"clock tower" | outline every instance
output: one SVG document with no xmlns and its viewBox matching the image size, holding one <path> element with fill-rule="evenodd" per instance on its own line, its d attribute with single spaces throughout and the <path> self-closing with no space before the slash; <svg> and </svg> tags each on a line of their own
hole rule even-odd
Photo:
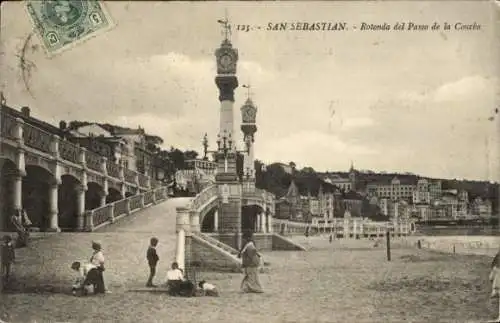
<svg viewBox="0 0 500 323">
<path fill-rule="evenodd" d="M 216 182 L 219 192 L 219 203 L 218 212 L 219 216 L 218 233 L 218 238 L 223 242 L 239 250 L 241 246 L 241 229 L 242 187 L 237 174 L 237 151 L 234 138 L 235 133 L 234 114 L 234 91 L 238 86 L 238 80 L 236 76 L 236 70 L 238 58 L 238 51 L 232 45 L 229 39 L 230 30 L 230 26 L 227 19 L 217 21 L 223 25 L 225 36 L 220 46 L 215 52 L 217 68 L 217 74 L 215 78 L 215 82 L 219 90 L 220 112 L 220 119 L 218 141 L 217 139 L 218 150 L 215 155 L 217 162 Z"/>
<path fill-rule="evenodd" d="M 254 104 L 250 97 L 250 87 L 243 85 L 249 89 L 248 97 L 245 103 L 241 108 L 242 120 L 241 129 L 243 133 L 243 137 L 245 145 L 248 151 L 244 156 L 243 185 L 247 185 L 248 190 L 252 190 L 255 186 L 255 177 L 254 154 L 254 144 L 255 140 L 254 135 L 257 130 L 256 122 L 256 118 L 257 108 Z"/>
</svg>

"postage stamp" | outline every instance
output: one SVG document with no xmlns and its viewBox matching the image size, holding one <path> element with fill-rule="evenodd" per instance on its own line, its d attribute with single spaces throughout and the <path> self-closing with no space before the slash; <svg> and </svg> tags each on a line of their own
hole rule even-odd
<svg viewBox="0 0 500 323">
<path fill-rule="evenodd" d="M 112 28 L 114 25 L 110 16 L 103 5 L 100 1 L 72 0 L 45 0 L 41 1 L 28 1 L 26 4 L 29 15 L 33 23 L 35 31 L 38 35 L 45 48 L 48 55 L 52 56 L 70 48 L 86 40 Z"/>
</svg>

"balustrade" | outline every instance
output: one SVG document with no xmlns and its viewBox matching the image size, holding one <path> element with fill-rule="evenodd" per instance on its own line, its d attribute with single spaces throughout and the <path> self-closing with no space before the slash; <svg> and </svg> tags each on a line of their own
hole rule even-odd
<svg viewBox="0 0 500 323">
<path fill-rule="evenodd" d="M 59 143 L 59 154 L 61 158 L 65 160 L 76 164 L 79 163 L 79 159 L 80 147 L 66 140 L 61 140 Z"/>
<path fill-rule="evenodd" d="M 114 202 L 114 216 L 115 218 L 123 214 L 127 213 L 127 199 L 125 199 L 118 201 Z"/>
<path fill-rule="evenodd" d="M 88 150 L 87 150 L 85 154 L 85 158 L 86 164 L 88 168 L 99 172 L 102 172 L 101 165 L 101 156 L 95 153 Z"/>
<path fill-rule="evenodd" d="M 146 175 L 139 173 L 138 172 L 138 176 L 139 186 L 142 187 L 148 187 L 148 177 Z"/>
<path fill-rule="evenodd" d="M 147 205 L 154 203 L 154 199 L 155 193 L 154 191 L 149 191 L 144 193 L 144 204 Z"/>
<path fill-rule="evenodd" d="M 161 193 L 167 188 L 162 187 L 153 191 L 149 191 L 141 194 L 132 196 L 112 203 L 99 208 L 87 211 L 84 214 L 87 230 L 92 230 L 98 226 L 108 223 L 120 216 L 128 214 L 132 211 L 140 209 L 144 207 L 143 203 L 143 199 L 145 200 L 152 199 L 153 196 L 158 196 L 157 201 L 165 199 L 166 195 Z"/>
<path fill-rule="evenodd" d="M 120 178 L 120 174 L 119 167 L 116 163 L 112 163 L 114 162 L 108 160 L 106 163 L 107 172 L 109 176 L 119 179 Z"/>
<path fill-rule="evenodd" d="M 124 178 L 126 182 L 131 183 L 135 183 L 136 181 L 136 175 L 137 173 L 129 169 L 125 168 L 124 169 Z"/>
<path fill-rule="evenodd" d="M 51 134 L 26 123 L 23 132 L 23 136 L 24 144 L 29 147 L 34 148 L 43 152 L 52 153 L 51 149 L 52 145 L 53 138 L 53 134 Z"/>
<path fill-rule="evenodd" d="M 131 211 L 142 207 L 141 203 L 142 195 L 142 194 L 140 195 L 136 195 L 131 197 L 130 200 L 130 209 Z"/>
<path fill-rule="evenodd" d="M 196 210 L 200 207 L 205 203 L 218 194 L 218 189 L 216 185 L 211 185 L 202 191 L 192 200 L 191 204 L 191 208 L 192 210 Z"/>
<path fill-rule="evenodd" d="M 112 213 L 112 206 L 113 205 L 109 204 L 105 206 L 95 210 L 92 215 L 93 219 L 93 225 L 96 226 L 100 225 L 110 220 L 112 216 L 111 211 Z"/>
<path fill-rule="evenodd" d="M 0 132 L 2 137 L 10 139 L 16 139 L 16 123 L 17 125 L 16 119 L 12 116 L 3 113 L 0 115 L 1 121 L 1 132 Z"/>
<path fill-rule="evenodd" d="M 166 197 L 166 189 L 164 188 L 160 188 L 162 189 L 158 189 L 154 190 L 155 200 L 157 201 L 162 199 Z"/>
</svg>

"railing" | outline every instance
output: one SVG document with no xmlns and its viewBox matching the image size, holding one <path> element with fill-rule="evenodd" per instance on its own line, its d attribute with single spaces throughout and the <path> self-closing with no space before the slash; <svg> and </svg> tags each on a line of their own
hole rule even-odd
<svg viewBox="0 0 500 323">
<path fill-rule="evenodd" d="M 144 205 L 142 205 L 143 194 L 139 194 L 141 195 L 136 195 L 131 197 L 130 200 L 130 209 L 133 210 L 140 208 Z"/>
<path fill-rule="evenodd" d="M 76 164 L 80 162 L 79 161 L 80 147 L 70 142 L 65 140 L 61 140 L 59 143 L 59 153 L 61 158 L 68 161 Z"/>
<path fill-rule="evenodd" d="M 154 194 L 155 198 L 156 201 L 161 200 L 167 197 L 168 195 L 168 193 L 167 188 L 161 187 L 165 189 L 161 190 L 154 190 Z"/>
<path fill-rule="evenodd" d="M 213 197 L 218 195 L 218 189 L 217 185 L 212 185 L 206 188 L 197 195 L 194 198 L 191 203 L 191 210 L 197 210 L 208 201 L 213 198 Z"/>
<path fill-rule="evenodd" d="M 136 172 L 133 171 L 129 169 L 124 169 L 124 177 L 125 181 L 131 183 L 135 183 L 136 181 Z"/>
<path fill-rule="evenodd" d="M 148 203 L 141 201 L 146 200 L 145 196 L 161 196 L 154 201 L 157 202 L 166 199 L 167 195 L 166 191 L 167 187 L 162 187 L 153 190 L 126 198 L 106 205 L 102 207 L 86 211 L 84 215 L 86 225 L 85 226 L 85 231 L 92 231 L 99 227 L 109 223 L 113 223 L 118 218 L 129 214 L 146 206 L 150 205 L 155 202 L 152 201 Z"/>
<path fill-rule="evenodd" d="M 1 136 L 7 138 L 11 139 L 15 139 L 16 137 L 16 119 L 13 117 L 9 115 L 3 113 L 0 115 L 1 121 Z"/>
<path fill-rule="evenodd" d="M 142 187 L 147 187 L 148 185 L 148 177 L 146 175 L 139 173 L 138 174 L 138 178 L 139 186 Z"/>
<path fill-rule="evenodd" d="M 85 155 L 85 159 L 87 167 L 93 170 L 101 172 L 102 171 L 101 164 L 101 156 L 95 153 L 90 151 L 86 151 Z"/>
<path fill-rule="evenodd" d="M 360 220 L 345 219 L 341 218 L 337 218 L 328 223 L 318 223 L 314 224 L 301 222 L 297 222 L 281 219 L 273 219 L 273 229 L 277 232 L 283 231 L 286 233 L 297 233 L 304 232 L 304 230 L 309 229 L 317 230 L 317 232 L 325 231 L 342 233 L 345 231 L 346 233 L 364 235 L 382 235 L 388 230 L 393 234 L 397 234 L 408 235 L 412 233 L 410 229 L 410 222 L 399 222 L 395 224 L 392 222 L 372 222 Z"/>
<path fill-rule="evenodd" d="M 147 205 L 155 202 L 155 196 L 154 191 L 149 191 L 144 193 L 144 204 Z"/>
<path fill-rule="evenodd" d="M 108 160 L 106 164 L 107 172 L 109 176 L 119 179 L 120 177 L 120 169 L 119 165 Z"/>
<path fill-rule="evenodd" d="M 213 245 L 217 246 L 218 248 L 222 249 L 231 254 L 236 256 L 239 252 L 235 249 L 230 246 L 229 246 L 210 236 L 202 233 L 193 231 L 192 234 L 200 238 L 201 239 L 206 241 Z"/>
<path fill-rule="evenodd" d="M 116 201 L 114 204 L 113 217 L 118 217 L 119 215 L 127 213 L 128 206 L 129 200 L 127 199 L 121 199 L 123 200 Z"/>
<path fill-rule="evenodd" d="M 23 134 L 24 144 L 29 147 L 34 148 L 46 153 L 51 153 L 52 139 L 54 135 L 32 126 L 26 123 L 23 130 Z"/>
<path fill-rule="evenodd" d="M 111 219 L 111 212 L 113 205 L 109 204 L 94 210 L 96 211 L 92 214 L 93 220 L 93 225 L 97 226 L 102 224 Z"/>
<path fill-rule="evenodd" d="M 0 132 L 1 138 L 13 139 L 25 144 L 26 146 L 62 159 L 62 160 L 81 165 L 85 163 L 89 169 L 96 171 L 102 174 L 104 171 L 103 156 L 79 146 L 71 142 L 61 138 L 54 133 L 47 132 L 31 124 L 27 123 L 21 118 L 16 118 L 12 115 L 2 111 L 0 114 Z M 129 169 L 124 169 L 124 181 L 130 184 L 136 184 L 138 176 L 140 187 L 150 187 L 150 181 L 148 176 L 141 174 Z M 108 161 L 105 166 L 109 176 L 117 179 L 122 180 L 119 166 Z"/>
</svg>

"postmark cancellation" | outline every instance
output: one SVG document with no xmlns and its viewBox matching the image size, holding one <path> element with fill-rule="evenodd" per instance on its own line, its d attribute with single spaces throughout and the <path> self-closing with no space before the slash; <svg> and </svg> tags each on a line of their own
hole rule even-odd
<svg viewBox="0 0 500 323">
<path fill-rule="evenodd" d="M 26 7 L 34 27 L 35 32 L 37 33 L 49 56 L 57 54 L 74 46 L 86 40 L 110 29 L 114 26 L 113 22 L 102 2 L 98 1 L 72 0 L 46 0 L 42 1 L 26 1 Z"/>
</svg>

